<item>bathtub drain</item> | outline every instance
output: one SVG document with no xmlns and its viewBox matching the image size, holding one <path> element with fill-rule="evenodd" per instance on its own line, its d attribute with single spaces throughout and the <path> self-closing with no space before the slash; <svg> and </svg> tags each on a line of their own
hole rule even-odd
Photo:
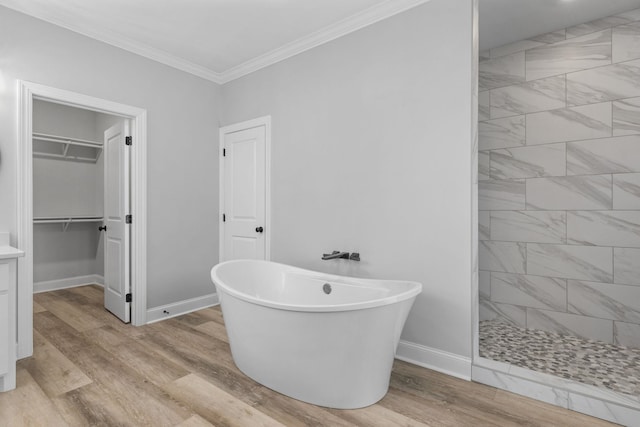
<svg viewBox="0 0 640 427">
<path fill-rule="evenodd" d="M 323 290 L 325 294 L 330 294 L 332 292 L 332 288 L 330 284 L 329 283 L 325 283 L 323 286 Z"/>
</svg>

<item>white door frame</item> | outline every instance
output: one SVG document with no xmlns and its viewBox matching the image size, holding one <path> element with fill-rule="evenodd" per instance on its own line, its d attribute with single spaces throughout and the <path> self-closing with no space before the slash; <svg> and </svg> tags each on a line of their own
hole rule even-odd
<svg viewBox="0 0 640 427">
<path fill-rule="evenodd" d="M 32 137 L 33 100 L 37 99 L 69 106 L 122 117 L 131 120 L 131 134 L 133 141 L 131 152 L 131 213 L 134 219 L 131 230 L 131 291 L 133 296 L 131 321 L 134 326 L 146 324 L 146 293 L 147 289 L 146 276 L 146 195 L 147 181 L 146 163 L 147 135 L 146 110 L 86 95 L 26 81 L 19 81 L 18 139 L 17 238 L 17 245 L 26 255 L 18 261 L 18 359 L 33 355 L 33 196 Z"/>
<path fill-rule="evenodd" d="M 271 116 L 269 115 L 254 119 L 226 126 L 220 128 L 219 133 L 219 261 L 222 262 L 224 253 L 225 231 L 223 219 L 225 195 L 224 162 L 223 154 L 224 136 L 230 133 L 253 128 L 261 126 L 265 127 L 265 210 L 265 260 L 271 260 L 271 238 L 272 234 L 271 219 L 271 134 Z"/>
</svg>

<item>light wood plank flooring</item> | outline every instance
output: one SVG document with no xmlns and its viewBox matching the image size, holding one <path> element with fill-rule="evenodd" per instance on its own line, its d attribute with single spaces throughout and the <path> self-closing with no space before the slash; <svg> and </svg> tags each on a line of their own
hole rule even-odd
<svg viewBox="0 0 640 427">
<path fill-rule="evenodd" d="M 318 407 L 283 396 L 256 383 L 239 372 L 232 360 L 220 310 L 212 308 L 138 328 L 123 324 L 102 307 L 102 288 L 94 285 L 34 295 L 34 356 L 18 363 L 18 389 L 0 395 L 0 426 L 12 426 L 317 426 L 603 426 L 612 424 L 489 387 L 461 380 L 399 361 L 395 362 L 389 394 L 377 404 L 359 410 L 336 410 Z"/>
</svg>

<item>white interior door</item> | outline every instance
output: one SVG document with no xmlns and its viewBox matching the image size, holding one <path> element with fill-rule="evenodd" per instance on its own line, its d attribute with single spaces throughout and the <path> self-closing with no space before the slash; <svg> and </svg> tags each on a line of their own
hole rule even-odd
<svg viewBox="0 0 640 427">
<path fill-rule="evenodd" d="M 221 142 L 223 150 L 222 167 L 222 213 L 221 234 L 222 240 L 221 261 L 236 259 L 268 259 L 267 238 L 270 231 L 267 227 L 266 217 L 267 209 L 267 151 L 268 123 L 263 123 L 247 122 L 246 126 L 236 125 L 221 129 Z"/>
<path fill-rule="evenodd" d="M 130 295 L 130 226 L 125 219 L 130 212 L 129 179 L 130 168 L 129 157 L 129 147 L 125 144 L 128 133 L 128 121 L 124 120 L 120 123 L 105 131 L 104 148 L 103 154 L 104 166 L 105 201 L 104 205 L 105 223 L 106 227 L 105 234 L 104 300 L 105 308 L 126 323 L 130 322 L 130 304 L 127 300 Z"/>
</svg>

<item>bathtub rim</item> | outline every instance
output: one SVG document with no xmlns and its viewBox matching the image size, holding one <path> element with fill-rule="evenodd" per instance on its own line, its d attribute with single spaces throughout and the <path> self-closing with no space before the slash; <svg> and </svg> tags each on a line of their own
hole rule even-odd
<svg viewBox="0 0 640 427">
<path fill-rule="evenodd" d="M 422 284 L 414 281 L 398 280 L 387 280 L 360 278 L 319 272 L 272 261 L 243 259 L 226 261 L 216 264 L 211 270 L 211 278 L 217 291 L 229 294 L 237 298 L 252 304 L 283 310 L 301 312 L 335 312 L 360 310 L 393 304 L 414 298 L 422 292 Z M 325 281 L 331 281 L 339 283 L 358 285 L 378 285 L 374 287 L 386 287 L 394 283 L 401 283 L 410 285 L 409 289 L 403 292 L 389 296 L 357 302 L 329 305 L 293 305 L 270 300 L 264 300 L 237 290 L 224 283 L 219 277 L 217 272 L 220 267 L 236 263 L 262 263 L 276 265 L 283 268 L 283 272 L 302 273 L 310 277 Z M 223 301 L 222 294 L 219 301 Z"/>
</svg>

